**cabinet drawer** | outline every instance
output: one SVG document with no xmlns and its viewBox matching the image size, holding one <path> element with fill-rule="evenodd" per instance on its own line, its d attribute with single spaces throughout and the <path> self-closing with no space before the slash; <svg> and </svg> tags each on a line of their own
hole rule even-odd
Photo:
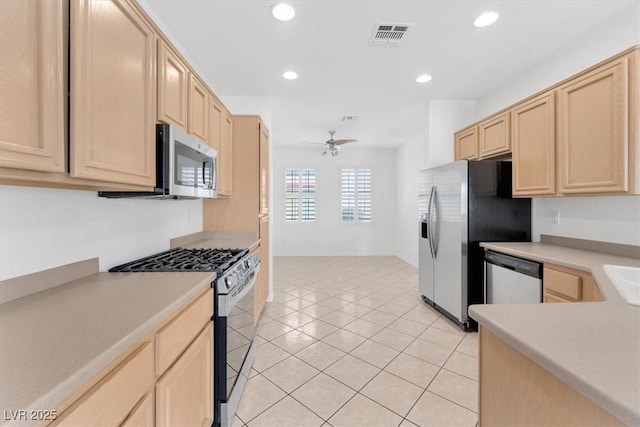
<svg viewBox="0 0 640 427">
<path fill-rule="evenodd" d="M 573 274 L 545 267 L 544 270 L 544 286 L 545 292 L 550 291 L 562 297 L 576 301 L 582 300 L 582 278 Z"/>
<path fill-rule="evenodd" d="M 108 374 L 55 421 L 50 425 L 59 426 L 83 426 L 88 425 L 111 426 L 117 426 L 122 423 L 140 399 L 154 383 L 153 361 L 153 345 L 147 341 L 121 364 Z"/>
<path fill-rule="evenodd" d="M 546 303 L 568 303 L 575 302 L 560 297 L 550 293 L 544 293 L 543 298 L 543 302 Z"/>
<path fill-rule="evenodd" d="M 157 375 L 161 375 L 178 357 L 195 338 L 207 323 L 210 322 L 213 314 L 213 290 L 211 288 L 194 302 L 186 308 L 156 334 L 155 346 L 156 358 L 155 371 Z"/>
</svg>

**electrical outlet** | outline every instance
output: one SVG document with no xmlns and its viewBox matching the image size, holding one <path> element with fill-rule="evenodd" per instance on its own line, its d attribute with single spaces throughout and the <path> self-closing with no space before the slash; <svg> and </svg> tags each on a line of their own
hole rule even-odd
<svg viewBox="0 0 640 427">
<path fill-rule="evenodd" d="M 558 211 L 554 211 L 552 212 L 553 220 L 553 224 L 557 224 L 556 225 L 560 224 L 560 212 Z"/>
</svg>

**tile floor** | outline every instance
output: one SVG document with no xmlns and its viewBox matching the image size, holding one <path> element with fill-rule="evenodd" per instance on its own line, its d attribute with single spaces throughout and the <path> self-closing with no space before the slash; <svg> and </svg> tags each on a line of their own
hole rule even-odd
<svg viewBox="0 0 640 427">
<path fill-rule="evenodd" d="M 275 257 L 274 262 L 274 301 L 267 304 L 256 331 L 257 352 L 252 375 L 243 394 L 233 425 L 254 427 L 355 426 L 360 427 L 475 426 L 477 420 L 478 334 L 464 333 L 421 301 L 417 289 L 417 271 L 396 257 Z"/>
</svg>

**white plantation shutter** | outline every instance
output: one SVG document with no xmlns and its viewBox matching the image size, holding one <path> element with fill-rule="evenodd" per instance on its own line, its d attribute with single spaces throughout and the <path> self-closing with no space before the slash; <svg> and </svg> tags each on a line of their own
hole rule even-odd
<svg viewBox="0 0 640 427">
<path fill-rule="evenodd" d="M 341 202 L 341 216 L 343 222 L 367 222 L 372 220 L 372 200 L 371 196 L 372 188 L 371 169 L 343 169 L 341 175 L 341 189 L 342 193 Z"/>
<path fill-rule="evenodd" d="M 315 169 L 285 169 L 285 221 L 290 222 L 312 222 L 316 220 L 316 176 Z"/>
</svg>

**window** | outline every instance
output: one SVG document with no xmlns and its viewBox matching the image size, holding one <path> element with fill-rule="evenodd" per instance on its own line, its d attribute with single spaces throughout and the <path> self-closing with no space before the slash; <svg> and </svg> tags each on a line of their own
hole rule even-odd
<svg viewBox="0 0 640 427">
<path fill-rule="evenodd" d="M 342 184 L 341 189 L 342 193 L 341 202 L 341 214 L 343 222 L 367 222 L 371 221 L 372 214 L 371 197 L 371 169 L 342 169 Z"/>
<path fill-rule="evenodd" d="M 316 176 L 315 169 L 285 169 L 285 221 L 290 222 L 312 222 L 316 220 Z"/>
</svg>

